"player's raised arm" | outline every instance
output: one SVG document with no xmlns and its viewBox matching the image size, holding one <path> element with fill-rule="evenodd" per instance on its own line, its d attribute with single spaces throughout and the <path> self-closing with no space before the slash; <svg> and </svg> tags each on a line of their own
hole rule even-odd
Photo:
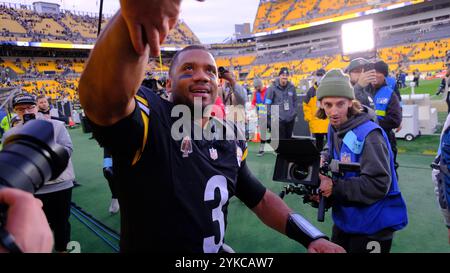
<svg viewBox="0 0 450 273">
<path fill-rule="evenodd" d="M 138 55 L 133 48 L 127 27 L 120 11 L 112 19 L 98 39 L 95 46 L 90 55 L 80 80 L 79 87 L 79 91 L 80 101 L 88 117 L 96 124 L 106 126 L 111 125 L 130 114 L 134 109 L 135 103 L 133 98 L 137 91 L 144 77 L 144 69 L 148 59 L 148 46 L 143 55 Z"/>
</svg>

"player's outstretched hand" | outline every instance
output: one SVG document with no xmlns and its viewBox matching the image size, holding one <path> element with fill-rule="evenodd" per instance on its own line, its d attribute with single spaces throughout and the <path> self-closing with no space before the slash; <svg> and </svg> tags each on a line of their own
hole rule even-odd
<svg viewBox="0 0 450 273">
<path fill-rule="evenodd" d="M 121 13 L 127 25 L 132 43 L 135 50 L 140 56 L 145 53 L 145 45 L 148 43 L 150 47 L 150 54 L 157 57 L 160 53 L 160 44 L 162 44 L 166 38 L 170 30 L 176 25 L 180 11 L 181 0 L 120 0 L 121 8 Z M 200 2 L 204 0 L 196 0 Z"/>
<path fill-rule="evenodd" d="M 308 249 L 308 253 L 346 253 L 346 251 L 340 246 L 329 241 L 325 239 L 321 238 L 314 241 L 309 244 Z"/>
</svg>

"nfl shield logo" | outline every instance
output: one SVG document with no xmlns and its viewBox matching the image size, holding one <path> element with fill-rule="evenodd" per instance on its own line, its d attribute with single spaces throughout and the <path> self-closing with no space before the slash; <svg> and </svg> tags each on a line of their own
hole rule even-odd
<svg viewBox="0 0 450 273">
<path fill-rule="evenodd" d="M 218 158 L 218 154 L 216 149 L 214 148 L 210 148 L 209 151 L 211 159 L 216 160 Z"/>
<path fill-rule="evenodd" d="M 238 166 L 240 167 L 241 165 L 243 154 L 242 149 L 239 147 L 237 147 L 236 154 Z"/>
<path fill-rule="evenodd" d="M 185 136 L 182 141 L 181 145 L 180 150 L 182 153 L 182 157 L 184 158 L 188 157 L 191 152 L 192 154 L 193 149 L 192 148 L 192 142 L 190 137 L 189 136 Z"/>
<path fill-rule="evenodd" d="M 346 163 L 351 163 L 351 155 L 349 153 L 343 152 L 341 155 L 341 162 Z"/>
</svg>

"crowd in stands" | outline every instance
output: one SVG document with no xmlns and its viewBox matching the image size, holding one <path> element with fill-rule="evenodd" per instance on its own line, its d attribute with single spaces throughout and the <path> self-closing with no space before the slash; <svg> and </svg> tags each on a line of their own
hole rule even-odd
<svg viewBox="0 0 450 273">
<path fill-rule="evenodd" d="M 19 9 L 13 8 L 0 5 L 0 22 L 1 24 L 0 41 L 15 41 L 38 42 L 74 43 L 89 44 L 94 44 L 97 36 L 98 18 L 87 15 L 77 15 L 67 11 L 56 14 L 52 13 L 37 13 L 27 8 Z M 166 40 L 166 44 L 197 44 L 201 42 L 184 22 L 179 21 L 178 25 L 170 31 L 169 35 Z M 110 18 L 102 18 L 102 26 L 106 25 Z"/>
<path fill-rule="evenodd" d="M 397 4 L 404 1 L 383 0 L 377 1 L 355 0 L 308 0 L 304 1 L 296 0 L 283 0 L 281 1 L 261 1 L 257 13 L 254 23 L 254 33 L 259 32 L 270 31 L 294 25 L 314 22 L 348 14 L 353 13 L 366 11 L 374 8 L 385 7 L 394 3 Z"/>
<path fill-rule="evenodd" d="M 238 67 L 241 72 L 247 68 L 248 72 L 244 80 L 252 80 L 255 76 L 267 80 L 276 77 L 277 71 L 282 67 L 288 67 L 294 76 L 292 80 L 296 85 L 301 80 L 310 76 L 312 72 L 316 71 L 321 68 L 328 70 L 332 68 L 344 68 L 349 64 L 343 60 L 338 48 L 332 50 L 328 50 L 321 48 L 305 47 L 294 49 L 285 49 L 281 51 L 273 51 L 258 55 L 251 64 L 245 67 Z M 402 71 L 406 73 L 412 73 L 418 70 L 425 73 L 433 73 L 441 70 L 445 68 L 445 64 L 450 61 L 450 38 L 431 41 L 419 42 L 403 45 L 381 48 L 377 52 L 377 57 L 386 61 L 389 65 L 392 71 Z M 231 69 L 238 69 L 232 65 L 232 61 L 242 57 L 239 56 L 234 58 L 218 59 L 218 64 L 224 65 Z"/>
<path fill-rule="evenodd" d="M 293 76 L 292 81 L 296 84 L 319 69 L 343 68 L 348 65 L 342 58 L 336 41 L 313 46 L 305 46 L 298 48 L 289 48 L 261 53 L 250 52 L 244 47 L 240 53 L 229 55 L 223 55 L 219 49 L 215 55 L 218 66 L 222 66 L 236 74 L 242 83 L 258 77 L 266 81 L 275 77 L 281 67 L 288 67 Z M 0 87 L 18 86 L 37 95 L 44 94 L 52 98 L 60 98 L 75 99 L 77 92 L 77 80 L 84 67 L 85 57 L 74 58 L 22 57 L 4 57 L 0 62 Z M 56 14 L 39 14 L 25 7 L 18 9 L 0 5 L 0 18 L 2 25 L 0 40 L 11 39 L 31 41 L 63 41 L 89 43 L 95 43 L 98 19 L 87 15 L 77 15 L 67 11 Z M 417 71 L 432 73 L 441 69 L 450 61 L 449 39 L 429 39 L 434 31 L 446 31 L 447 24 L 431 27 L 427 26 L 402 34 L 387 32 L 378 32 L 379 38 L 384 44 L 378 44 L 377 57 L 386 61 L 393 71 L 411 73 Z M 368 7 L 366 1 L 356 0 L 323 1 L 309 0 L 303 1 L 289 0 L 287 1 L 261 1 L 255 21 L 255 31 L 260 31 L 265 23 L 271 25 L 281 22 L 295 21 L 298 15 L 305 20 L 313 18 L 323 19 L 326 15 L 354 11 L 362 6 Z M 200 44 L 198 39 L 184 22 L 180 21 L 167 39 L 165 44 Z M 168 70 L 169 61 L 164 58 L 162 66 L 157 58 L 149 62 L 146 70 L 156 72 L 158 77 L 164 77 Z M 388 5 L 393 1 L 378 1 L 378 5 Z M 391 45 L 391 39 L 396 42 Z M 102 21 L 106 23 L 108 18 Z"/>
<path fill-rule="evenodd" d="M 1 87 L 19 86 L 23 89 L 37 95 L 44 94 L 55 99 L 60 98 L 75 99 L 77 91 L 77 80 L 84 67 L 85 58 L 4 58 L 0 62 L 0 77 Z M 225 57 L 221 56 L 216 57 L 217 65 L 223 66 L 230 71 L 234 71 L 241 82 L 252 80 L 256 77 L 263 79 L 266 83 L 276 76 L 277 71 L 282 67 L 289 68 L 293 76 L 292 81 L 297 84 L 319 68 L 329 69 L 338 67 L 343 68 L 349 65 L 342 58 L 340 54 L 332 54 L 317 56 L 314 48 L 301 48 L 290 50 L 275 51 L 258 55 L 254 54 L 246 55 L 229 56 Z M 427 74 L 431 74 L 444 68 L 445 63 L 450 62 L 450 39 L 440 39 L 440 40 L 421 42 L 378 49 L 378 58 L 386 60 L 392 71 L 410 73 L 418 71 Z M 145 70 L 154 72 L 157 78 L 164 77 L 167 73 L 169 65 L 169 59 L 163 59 L 162 67 L 158 59 L 152 59 Z M 246 76 L 239 78 L 239 74 Z"/>
</svg>

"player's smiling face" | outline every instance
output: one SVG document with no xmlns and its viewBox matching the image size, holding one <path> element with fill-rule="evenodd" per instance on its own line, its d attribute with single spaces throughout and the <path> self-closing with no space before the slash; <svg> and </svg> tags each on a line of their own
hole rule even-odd
<svg viewBox="0 0 450 273">
<path fill-rule="evenodd" d="M 172 101 L 176 104 L 185 104 L 193 108 L 195 98 L 200 98 L 203 107 L 214 104 L 217 96 L 218 82 L 218 76 L 217 67 L 214 59 L 211 54 L 204 50 L 197 49 L 193 49 L 181 53 L 178 57 L 176 66 L 169 78 L 167 85 L 168 92 L 172 92 Z"/>
</svg>

